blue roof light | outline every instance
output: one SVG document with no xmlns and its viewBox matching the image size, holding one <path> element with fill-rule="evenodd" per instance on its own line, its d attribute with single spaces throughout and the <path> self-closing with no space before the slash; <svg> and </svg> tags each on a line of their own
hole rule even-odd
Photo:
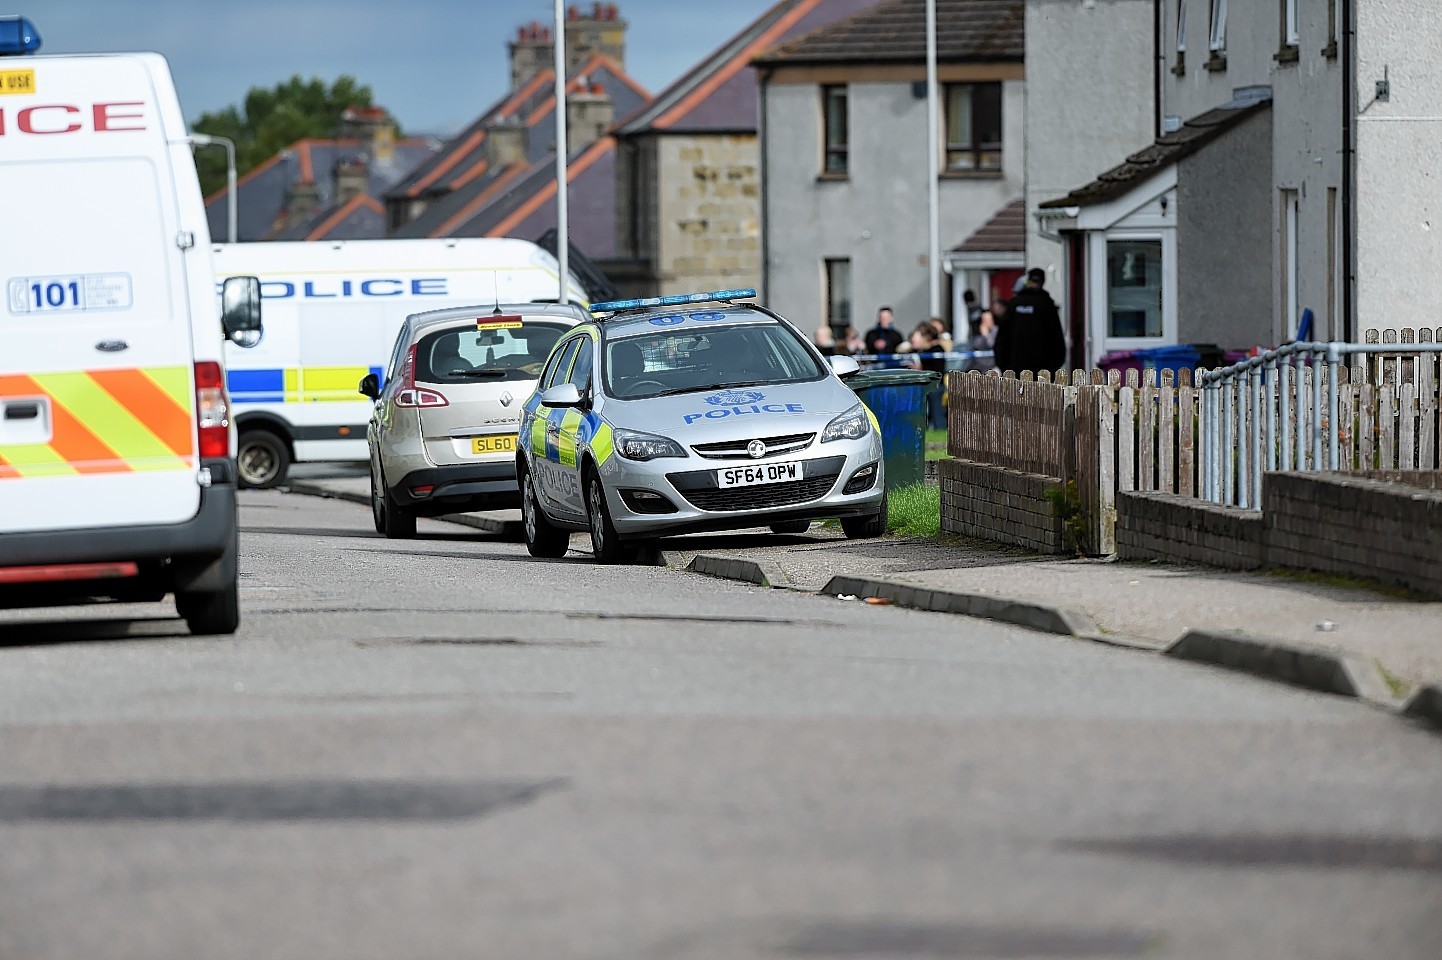
<svg viewBox="0 0 1442 960">
<path fill-rule="evenodd" d="M 39 51 L 42 42 L 37 30 L 29 20 L 19 16 L 0 16 L 0 56 L 21 55 Z"/>
<path fill-rule="evenodd" d="M 756 296 L 755 289 L 734 289 L 681 295 L 592 303 L 591 308 L 592 313 L 611 312 L 626 309 L 665 306 L 674 306 L 752 298 Z"/>
</svg>

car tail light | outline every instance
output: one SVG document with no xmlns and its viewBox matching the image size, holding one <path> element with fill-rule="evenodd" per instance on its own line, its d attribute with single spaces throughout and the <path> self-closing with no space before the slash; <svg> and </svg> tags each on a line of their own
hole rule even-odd
<svg viewBox="0 0 1442 960">
<path fill-rule="evenodd" d="M 395 406 L 405 408 L 431 408 L 448 406 L 448 399 L 437 391 L 415 387 L 415 369 L 417 345 L 413 344 L 410 348 L 400 374 L 401 390 L 395 395 Z"/>
<path fill-rule="evenodd" d="M 195 364 L 195 383 L 196 413 L 199 443 L 199 454 L 201 458 L 215 458 L 228 457 L 230 450 L 229 400 L 225 390 L 223 372 L 219 363 L 212 361 L 202 361 Z"/>
</svg>

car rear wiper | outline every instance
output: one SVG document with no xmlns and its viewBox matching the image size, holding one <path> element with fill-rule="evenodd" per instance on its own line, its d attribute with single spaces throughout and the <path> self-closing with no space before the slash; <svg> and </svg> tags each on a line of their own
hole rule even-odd
<svg viewBox="0 0 1442 960">
<path fill-rule="evenodd" d="M 478 369 L 470 371 L 456 371 L 449 374 L 451 376 L 476 379 L 503 378 L 513 371 L 490 369 Z"/>
</svg>

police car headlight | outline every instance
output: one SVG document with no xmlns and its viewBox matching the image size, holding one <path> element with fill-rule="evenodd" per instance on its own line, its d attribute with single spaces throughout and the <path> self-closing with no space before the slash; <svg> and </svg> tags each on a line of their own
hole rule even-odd
<svg viewBox="0 0 1442 960">
<path fill-rule="evenodd" d="M 666 437 L 616 428 L 614 432 L 614 449 L 618 454 L 627 459 L 635 461 L 645 461 L 670 457 L 683 458 L 687 456 L 685 450 L 674 441 Z"/>
<path fill-rule="evenodd" d="M 870 421 L 862 404 L 858 404 L 834 419 L 827 425 L 822 434 L 821 443 L 844 439 L 853 440 L 863 438 L 870 430 Z"/>
</svg>

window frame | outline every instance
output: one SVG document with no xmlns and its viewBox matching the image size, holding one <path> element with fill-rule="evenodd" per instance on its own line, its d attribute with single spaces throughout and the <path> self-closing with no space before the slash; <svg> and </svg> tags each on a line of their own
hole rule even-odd
<svg viewBox="0 0 1442 960">
<path fill-rule="evenodd" d="M 849 176 L 849 84 L 844 84 L 821 84 L 822 136 L 821 177 L 841 179 Z M 833 118 L 832 105 L 838 99 L 840 103 L 840 115 Z M 839 138 L 832 136 L 839 129 Z"/>
<path fill-rule="evenodd" d="M 1175 59 L 1171 72 L 1176 76 L 1183 76 L 1185 71 L 1186 35 L 1186 6 L 1187 0 L 1177 0 L 1177 11 L 1175 27 L 1174 42 Z"/>
<path fill-rule="evenodd" d="M 1328 41 L 1325 47 L 1320 51 L 1323 56 L 1329 59 L 1336 59 L 1338 55 L 1339 20 L 1341 4 L 1336 0 L 1327 0 Z"/>
<path fill-rule="evenodd" d="M 1003 174 L 1005 158 L 1004 99 L 1004 84 L 1000 81 L 979 81 L 943 84 L 942 113 L 942 170 L 944 175 L 979 176 L 994 176 Z M 969 146 L 954 144 L 951 139 L 954 94 L 963 89 L 969 91 Z M 980 142 L 980 123 L 979 96 L 983 91 L 994 92 L 999 139 L 994 142 Z M 953 157 L 966 156 L 970 161 L 970 166 L 957 165 Z M 985 165 L 984 157 L 995 154 L 995 165 Z"/>
<path fill-rule="evenodd" d="M 849 257 L 823 257 L 823 270 L 825 322 L 835 331 L 840 330 L 845 331 L 851 327 L 854 314 L 853 281 L 853 260 Z M 836 279 L 833 273 L 833 268 L 844 264 L 845 272 L 845 298 L 846 318 L 844 323 L 839 324 L 834 322 L 836 299 Z"/>
<path fill-rule="evenodd" d="M 1228 0 L 1211 0 L 1211 8 L 1209 38 L 1209 48 L 1215 56 L 1224 55 L 1227 48 L 1226 43 L 1227 19 Z"/>
</svg>

